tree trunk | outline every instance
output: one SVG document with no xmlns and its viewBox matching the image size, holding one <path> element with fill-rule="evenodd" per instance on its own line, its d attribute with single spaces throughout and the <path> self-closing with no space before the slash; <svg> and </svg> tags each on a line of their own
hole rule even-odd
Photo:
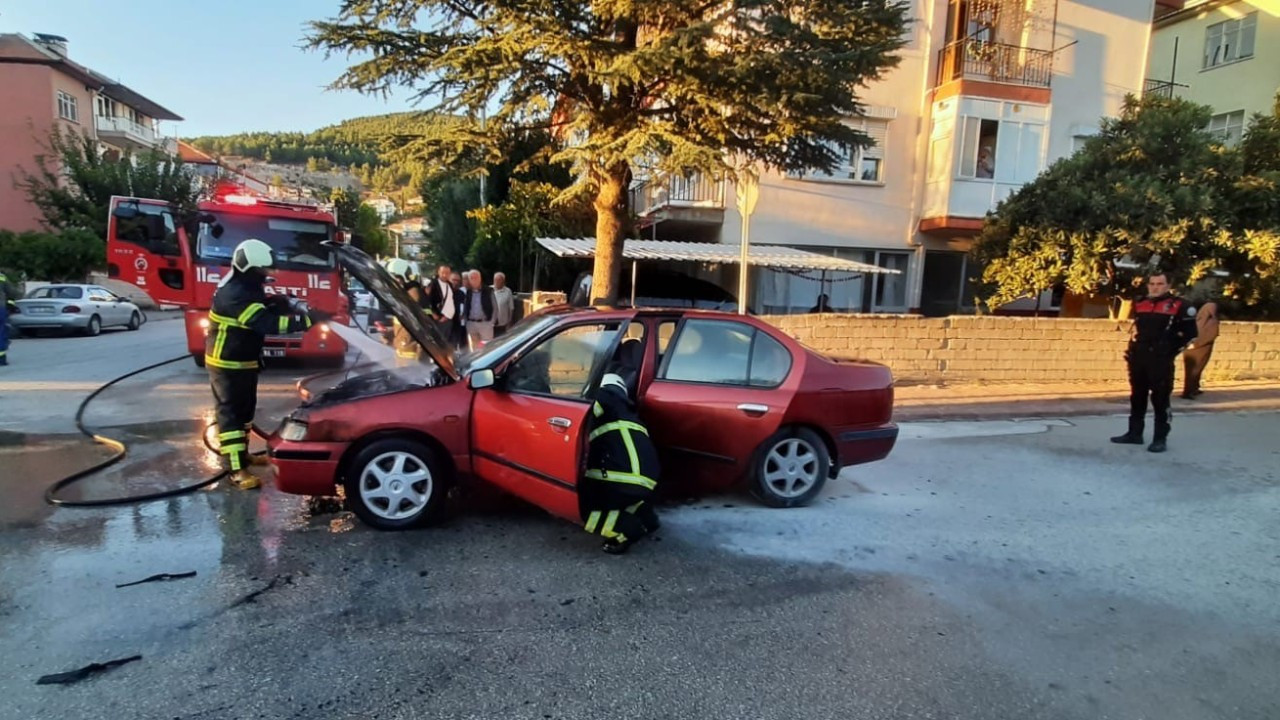
<svg viewBox="0 0 1280 720">
<path fill-rule="evenodd" d="M 623 258 L 624 225 L 627 212 L 627 179 L 629 174 L 626 165 L 619 164 L 609 168 L 600 175 L 598 191 L 594 204 L 597 216 L 596 233 L 596 251 L 591 290 L 592 303 L 599 301 L 610 305 L 616 303 L 618 292 L 618 280 Z"/>
</svg>

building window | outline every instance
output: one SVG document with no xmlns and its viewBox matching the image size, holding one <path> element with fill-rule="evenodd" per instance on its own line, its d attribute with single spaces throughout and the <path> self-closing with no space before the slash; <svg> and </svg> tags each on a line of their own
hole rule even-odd
<svg viewBox="0 0 1280 720">
<path fill-rule="evenodd" d="M 97 112 L 97 116 L 105 118 L 113 118 L 118 116 L 118 110 L 116 101 L 103 95 L 98 95 L 96 100 Z"/>
<path fill-rule="evenodd" d="M 57 91 L 57 105 L 58 115 L 60 118 L 74 122 L 78 122 L 78 102 L 76 97 L 62 91 Z"/>
<path fill-rule="evenodd" d="M 958 172 L 958 177 L 976 179 L 994 179 L 996 166 L 996 154 L 999 130 L 999 121 L 966 116 L 962 121 L 961 154 Z"/>
<path fill-rule="evenodd" d="M 957 176 L 964 179 L 989 179 L 1007 183 L 1025 183 L 1034 179 L 1043 168 L 1043 154 L 1044 124 L 1015 122 L 973 117 L 962 117 L 961 125 L 960 155 Z"/>
<path fill-rule="evenodd" d="M 884 165 L 888 123 L 882 120 L 867 119 L 850 125 L 871 137 L 872 145 L 862 148 L 831 144 L 832 149 L 838 157 L 836 165 L 830 172 L 812 171 L 803 175 L 803 179 L 822 181 L 834 181 L 873 184 L 884 184 Z"/>
<path fill-rule="evenodd" d="M 1216 115 L 1211 118 L 1208 130 L 1224 144 L 1229 147 L 1235 147 L 1241 142 L 1244 130 L 1244 110 Z"/>
<path fill-rule="evenodd" d="M 908 266 L 910 253 L 877 251 L 875 264 L 883 268 L 900 271 L 896 274 L 875 274 L 874 280 L 872 311 L 877 312 L 906 312 L 907 308 L 906 291 Z"/>
<path fill-rule="evenodd" d="M 1206 35 L 1203 67 L 1207 69 L 1228 63 L 1253 57 L 1256 35 L 1257 11 L 1243 17 L 1222 22 L 1209 26 L 1206 30 Z"/>
</svg>

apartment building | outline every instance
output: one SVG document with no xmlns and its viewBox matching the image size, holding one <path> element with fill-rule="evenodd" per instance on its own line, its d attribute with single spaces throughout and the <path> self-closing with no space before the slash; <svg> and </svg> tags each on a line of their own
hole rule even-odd
<svg viewBox="0 0 1280 720">
<path fill-rule="evenodd" d="M 126 153 L 154 149 L 176 153 L 176 143 L 158 132 L 159 121 L 180 121 L 181 117 L 123 84 L 69 59 L 67 39 L 55 35 L 37 34 L 30 38 L 20 34 L 0 34 L 0 174 L 0 228 L 18 231 L 40 228 L 40 214 L 13 182 L 19 175 L 19 168 L 35 171 L 34 157 L 45 153 L 49 135 L 54 127 L 92 137 L 104 155 L 122 156 Z"/>
<path fill-rule="evenodd" d="M 971 311 L 973 298 L 965 281 L 973 272 L 966 254 L 988 211 L 1058 158 L 1069 155 L 1098 130 L 1101 117 L 1117 114 L 1127 93 L 1141 94 L 1154 4 L 1144 0 L 911 0 L 913 20 L 898 67 L 861 93 L 864 115 L 848 120 L 876 140 L 872 147 L 848 152 L 834 172 L 799 175 L 764 173 L 750 229 L 751 243 L 788 245 L 902 271 L 896 275 L 789 273 L 761 269 L 753 272 L 750 305 L 755 313 L 800 312 L 815 306 L 821 293 L 835 311 L 946 314 Z M 734 187 L 694 177 L 641 182 L 633 191 L 633 207 L 656 238 L 739 243 L 741 228 Z M 728 268 L 721 282 L 732 288 L 735 269 Z"/>
<path fill-rule="evenodd" d="M 1158 13 L 1153 27 L 1146 82 L 1146 92 L 1179 97 L 1212 107 L 1215 112 L 1209 126 L 1229 144 L 1238 143 L 1252 115 L 1272 113 L 1280 85 L 1280 3 L 1275 0 L 1192 0 Z"/>
</svg>

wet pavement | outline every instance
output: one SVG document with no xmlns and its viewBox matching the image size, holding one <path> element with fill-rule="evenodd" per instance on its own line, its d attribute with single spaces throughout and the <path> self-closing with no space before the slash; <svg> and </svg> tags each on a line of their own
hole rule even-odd
<svg viewBox="0 0 1280 720">
<path fill-rule="evenodd" d="M 519 503 L 471 493 L 457 499 L 446 524 L 403 534 L 370 531 L 333 503 L 315 503 L 273 491 L 239 492 L 220 485 L 167 501 L 111 508 L 55 509 L 37 502 L 49 482 L 101 452 L 66 435 L 0 436 L 0 689 L 2 718 L 847 718 L 1218 718 L 1272 720 L 1280 715 L 1280 479 L 1280 414 L 1179 417 L 1165 456 L 1105 442 L 1120 429 L 1114 419 L 909 425 L 888 461 L 848 470 L 809 508 L 779 512 L 731 494 L 665 508 L 659 536 L 623 557 L 607 556 L 580 530 Z M 92 494 L 163 487 L 212 469 L 199 440 L 203 403 L 161 396 L 151 406 L 176 413 L 141 419 L 139 394 L 121 387 L 91 409 L 94 425 L 131 440 L 131 458 L 84 487 Z M 71 685 L 36 685 L 41 676 L 136 654 L 142 659 Z M 270 418 L 287 409 L 290 373 L 280 372 L 261 412 Z M 195 577 L 116 588 L 155 574 L 193 572 Z M 194 382 L 194 367 L 164 380 Z"/>
</svg>

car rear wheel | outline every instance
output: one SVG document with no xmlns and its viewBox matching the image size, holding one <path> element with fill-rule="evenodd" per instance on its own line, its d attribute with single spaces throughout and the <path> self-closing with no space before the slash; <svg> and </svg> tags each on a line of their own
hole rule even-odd
<svg viewBox="0 0 1280 720">
<path fill-rule="evenodd" d="M 765 505 L 778 508 L 803 506 L 812 501 L 820 492 L 828 477 L 831 460 L 825 444 L 817 434 L 805 428 L 784 428 L 765 441 L 757 452 L 750 482 L 751 493 Z"/>
<path fill-rule="evenodd" d="M 93 315 L 90 319 L 85 331 L 86 336 L 95 337 L 100 334 L 102 325 L 99 316 Z"/>
<path fill-rule="evenodd" d="M 447 471 L 432 449 L 418 441 L 407 438 L 387 438 L 370 443 L 356 455 L 345 474 L 344 485 L 347 502 L 358 517 L 369 526 L 384 530 L 399 530 L 429 524 L 439 519 L 445 506 Z"/>
<path fill-rule="evenodd" d="M 130 331 L 135 331 L 139 329 L 141 325 L 141 315 L 136 311 L 134 311 L 126 328 Z"/>
</svg>

